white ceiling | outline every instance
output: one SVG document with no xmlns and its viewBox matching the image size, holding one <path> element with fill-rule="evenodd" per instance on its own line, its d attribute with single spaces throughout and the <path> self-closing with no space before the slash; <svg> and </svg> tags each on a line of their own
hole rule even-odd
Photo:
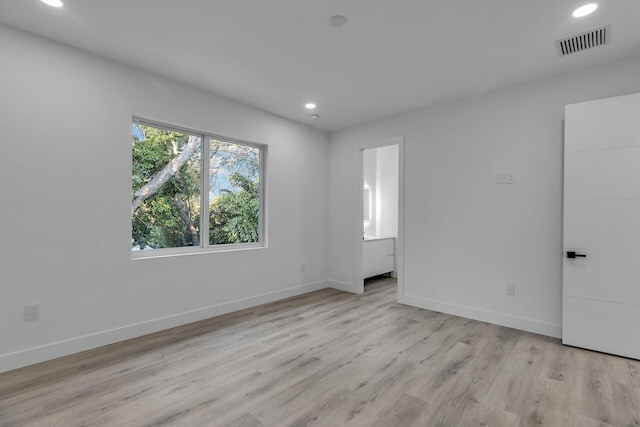
<svg viewBox="0 0 640 427">
<path fill-rule="evenodd" d="M 594 14 L 580 19 L 572 18 L 571 12 L 587 0 L 202 0 L 63 0 L 66 6 L 58 10 L 45 5 L 38 0 L 0 0 L 0 22 L 81 49 L 189 84 L 320 129 L 332 131 L 423 107 L 471 96 L 497 88 L 537 79 L 640 54 L 640 0 L 596 0 L 600 6 Z M 608 24 L 612 25 L 612 44 L 560 58 L 555 50 L 554 41 Z M 327 19 L 336 14 L 347 16 L 348 22 L 343 28 L 333 29 Z M 309 101 L 317 102 L 320 119 L 314 121 L 302 106 Z"/>
</svg>

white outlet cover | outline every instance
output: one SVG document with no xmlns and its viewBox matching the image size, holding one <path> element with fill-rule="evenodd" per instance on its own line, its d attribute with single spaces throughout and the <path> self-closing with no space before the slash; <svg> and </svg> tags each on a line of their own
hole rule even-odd
<svg viewBox="0 0 640 427">
<path fill-rule="evenodd" d="M 508 173 L 507 176 L 507 184 L 515 184 L 516 182 L 516 178 L 515 174 L 511 173 Z"/>
<path fill-rule="evenodd" d="M 24 317 L 25 321 L 35 320 L 39 318 L 39 305 L 37 304 L 33 304 L 31 305 L 26 305 L 24 309 Z"/>
</svg>

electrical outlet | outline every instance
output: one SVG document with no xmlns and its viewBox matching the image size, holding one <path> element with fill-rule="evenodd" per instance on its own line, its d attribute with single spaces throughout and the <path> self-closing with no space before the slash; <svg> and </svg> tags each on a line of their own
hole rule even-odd
<svg viewBox="0 0 640 427">
<path fill-rule="evenodd" d="M 516 182 L 516 178 L 515 174 L 511 173 L 507 173 L 506 176 L 506 180 L 507 184 L 515 184 Z"/>
<path fill-rule="evenodd" d="M 511 283 L 506 285 L 505 292 L 508 295 L 515 295 L 515 284 L 514 284 Z"/>
<path fill-rule="evenodd" d="M 505 174 L 498 174 L 496 177 L 496 183 L 499 184 L 505 184 L 506 181 Z"/>
<path fill-rule="evenodd" d="M 29 321 L 36 320 L 39 318 L 39 304 L 32 304 L 30 305 L 26 305 L 24 308 L 24 317 L 25 321 Z"/>
</svg>

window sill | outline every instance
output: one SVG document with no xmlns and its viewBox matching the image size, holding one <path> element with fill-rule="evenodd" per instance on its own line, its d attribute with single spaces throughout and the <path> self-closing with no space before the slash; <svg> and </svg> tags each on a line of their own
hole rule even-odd
<svg viewBox="0 0 640 427">
<path fill-rule="evenodd" d="M 267 245 L 263 243 L 244 243 L 240 244 L 235 244 L 221 245 L 217 247 L 196 248 L 190 247 L 181 248 L 161 249 L 137 251 L 131 251 L 131 260 L 138 260 L 184 256 L 198 255 L 223 252 L 234 252 L 261 249 L 266 249 Z"/>
</svg>

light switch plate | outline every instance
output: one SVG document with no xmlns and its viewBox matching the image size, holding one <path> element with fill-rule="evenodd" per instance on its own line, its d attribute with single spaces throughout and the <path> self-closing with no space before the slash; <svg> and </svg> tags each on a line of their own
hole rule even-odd
<svg viewBox="0 0 640 427">
<path fill-rule="evenodd" d="M 496 178 L 496 183 L 499 184 L 505 184 L 506 180 L 505 178 L 505 174 L 498 174 Z"/>
<path fill-rule="evenodd" d="M 515 295 L 515 284 L 511 283 L 509 284 L 507 284 L 505 288 L 505 293 L 508 295 Z"/>
</svg>

